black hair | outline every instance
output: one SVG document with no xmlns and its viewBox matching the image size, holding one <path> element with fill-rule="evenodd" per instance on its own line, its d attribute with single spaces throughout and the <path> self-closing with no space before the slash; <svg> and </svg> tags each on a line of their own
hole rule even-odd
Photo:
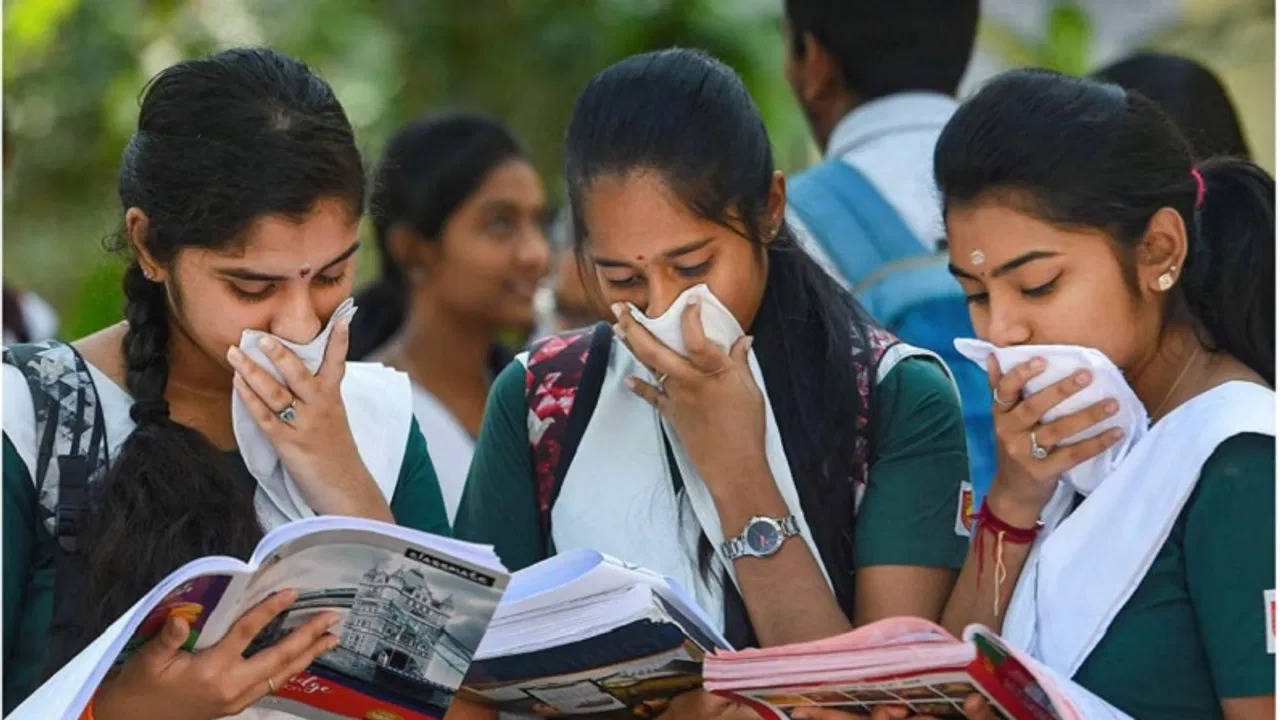
<svg viewBox="0 0 1280 720">
<path fill-rule="evenodd" d="M 1166 207 L 1176 210 L 1185 221 L 1189 246 L 1168 318 L 1192 323 L 1206 347 L 1230 353 L 1274 385 L 1275 326 L 1274 321 L 1274 180 L 1258 166 L 1239 158 L 1216 158 L 1195 164 L 1190 145 L 1167 116 L 1151 99 L 1120 87 L 1042 70 L 1019 70 L 998 75 L 961 106 L 944 129 L 934 152 L 935 175 L 945 210 L 993 198 L 1017 203 L 1021 209 L 1054 224 L 1103 229 L 1114 239 L 1127 266 L 1134 267 L 1134 248 L 1155 212 Z M 1198 206 L 1198 182 L 1191 169 L 1196 168 L 1208 189 Z"/>
<path fill-rule="evenodd" d="M 155 262 L 168 266 L 184 249 L 235 247 L 255 219 L 270 214 L 303 219 L 320 199 L 336 198 L 349 205 L 353 223 L 363 214 L 364 172 L 351 127 L 331 88 L 303 63 L 265 48 L 234 49 L 171 66 L 154 77 L 144 89 L 137 128 L 123 154 L 118 190 L 123 209 L 140 208 L 147 218 L 144 246 Z M 177 306 L 200 299 L 182 297 L 180 286 L 151 281 L 135 257 L 124 275 L 128 329 L 122 341 L 126 387 L 133 399 L 130 415 L 136 426 L 121 447 L 93 501 L 82 541 L 87 572 L 81 637 L 66 644 L 65 651 L 76 652 L 173 569 L 199 556 L 220 554 L 248 558 L 262 533 L 253 505 L 253 485 L 236 478 L 228 459 L 201 433 L 170 418 L 166 400 L 172 328 L 169 295 Z M 127 230 L 114 239 L 120 250 L 131 247 Z"/>
<path fill-rule="evenodd" d="M 1193 147 L 1196 159 L 1205 159 L 1219 154 L 1249 159 L 1250 155 L 1236 111 L 1224 87 L 1215 74 L 1192 59 L 1179 56 L 1143 51 L 1094 72 L 1093 77 L 1101 81 L 1113 83 L 1138 92 L 1155 101 L 1178 126 Z"/>
<path fill-rule="evenodd" d="M 800 58 L 804 53 L 803 35 L 808 32 L 829 52 L 840 66 L 847 88 L 863 102 L 900 91 L 925 90 L 954 95 L 969 62 L 976 37 L 979 8 L 979 0 L 897 0 L 887 1 L 813 0 L 785 0 L 785 13 L 791 33 L 791 52 Z"/>
<path fill-rule="evenodd" d="M 596 75 L 577 100 L 566 136 L 565 173 L 574 220 L 576 253 L 583 259 L 586 242 L 582 208 L 596 178 L 652 171 L 694 214 L 733 229 L 732 218 L 745 227 L 745 240 L 767 249 L 768 273 L 761 307 L 750 331 L 803 509 L 843 609 L 852 613 L 852 522 L 854 515 L 853 479 L 865 458 L 852 418 L 869 416 L 870 397 L 858 393 L 854 354 L 866 347 L 858 329 L 868 327 L 852 298 L 802 250 L 785 222 L 776 231 L 765 226 L 774 167 L 769 140 L 762 120 L 740 77 L 726 65 L 698 51 L 672 49 L 631 56 Z M 700 562 L 705 572 L 708 546 L 703 546 Z"/>
<path fill-rule="evenodd" d="M 408 300 L 408 288 L 404 270 L 388 248 L 388 237 L 393 226 L 404 225 L 425 240 L 438 240 L 448 218 L 475 192 L 492 170 L 510 159 L 528 157 L 526 150 L 505 126 L 494 120 L 480 115 L 458 112 L 423 118 L 404 127 L 389 141 L 375 178 L 371 208 L 381 268 L 380 279 L 357 294 L 356 303 L 362 309 L 352 322 L 349 358 L 364 358 L 387 342 L 404 322 Z"/>
<path fill-rule="evenodd" d="M 22 296 L 17 289 L 5 283 L 3 287 L 2 305 L 3 327 L 5 334 L 10 335 L 16 343 L 28 343 L 31 339 L 22 305 Z"/>
</svg>

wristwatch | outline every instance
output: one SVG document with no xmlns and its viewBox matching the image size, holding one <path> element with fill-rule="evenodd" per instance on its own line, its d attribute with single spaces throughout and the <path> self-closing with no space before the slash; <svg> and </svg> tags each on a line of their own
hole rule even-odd
<svg viewBox="0 0 1280 720">
<path fill-rule="evenodd" d="M 766 557 L 774 554 L 779 550 L 786 539 L 800 534 L 799 527 L 793 514 L 780 518 L 761 516 L 755 516 L 749 519 L 744 528 L 738 536 L 725 540 L 721 547 L 724 557 L 731 561 L 743 556 Z"/>
</svg>

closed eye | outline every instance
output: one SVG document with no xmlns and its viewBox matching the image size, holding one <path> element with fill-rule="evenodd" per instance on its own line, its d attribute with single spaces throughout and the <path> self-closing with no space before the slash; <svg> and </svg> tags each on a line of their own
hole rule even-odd
<svg viewBox="0 0 1280 720">
<path fill-rule="evenodd" d="M 990 295 L 985 292 L 979 293 L 966 295 L 966 302 L 971 305 L 985 303 Z"/>
<path fill-rule="evenodd" d="M 314 282 L 319 285 L 326 286 L 332 286 L 341 283 L 345 276 L 345 268 L 343 271 L 335 275 L 319 274 L 314 277 Z"/>
<path fill-rule="evenodd" d="M 634 287 L 640 283 L 640 275 L 631 275 L 624 278 L 615 278 L 605 277 L 606 282 L 612 287 L 625 289 L 626 288 Z"/>
<path fill-rule="evenodd" d="M 678 274 L 684 277 L 698 277 L 706 273 L 709 269 L 712 261 L 708 260 L 695 266 L 685 267 L 676 266 L 675 269 Z"/>
<path fill-rule="evenodd" d="M 252 302 L 263 300 L 273 294 L 276 289 L 276 284 L 272 283 L 264 284 L 261 290 L 251 290 L 244 288 L 233 282 L 228 282 L 227 285 L 235 296 L 243 301 Z"/>
<path fill-rule="evenodd" d="M 1050 293 L 1061 275 L 1060 274 L 1049 281 L 1041 285 L 1034 287 L 1021 290 L 1023 295 L 1029 297 L 1042 297 Z"/>
</svg>

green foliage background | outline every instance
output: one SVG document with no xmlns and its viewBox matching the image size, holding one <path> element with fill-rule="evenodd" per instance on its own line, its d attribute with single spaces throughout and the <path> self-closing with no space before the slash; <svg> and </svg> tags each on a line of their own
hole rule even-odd
<svg viewBox="0 0 1280 720">
<path fill-rule="evenodd" d="M 742 74 L 766 119 L 780 167 L 790 171 L 807 165 L 817 156 L 782 74 L 781 0 L 98 0 L 5 0 L 3 40 L 4 116 L 4 280 L 41 293 L 62 315 L 62 336 L 75 338 L 119 319 L 121 261 L 103 252 L 101 240 L 120 222 L 115 186 L 119 156 L 136 121 L 138 93 L 149 77 L 173 62 L 235 45 L 266 44 L 304 59 L 332 84 L 352 120 L 367 161 L 372 166 L 385 140 L 399 125 L 426 112 L 452 107 L 480 110 L 505 119 L 527 143 L 553 194 L 560 195 L 559 145 L 572 103 L 585 82 L 600 68 L 631 53 L 676 45 L 700 47 L 725 60 Z M 985 22 L 979 40 L 1010 64 L 1044 64 L 1075 73 L 1088 70 L 1090 17 L 1067 2 L 1048 16 L 1045 38 L 1033 42 Z M 1254 22 L 1259 0 L 1224 0 L 1256 9 L 1242 22 Z M 373 274 L 375 259 L 366 252 L 361 275 Z"/>
</svg>

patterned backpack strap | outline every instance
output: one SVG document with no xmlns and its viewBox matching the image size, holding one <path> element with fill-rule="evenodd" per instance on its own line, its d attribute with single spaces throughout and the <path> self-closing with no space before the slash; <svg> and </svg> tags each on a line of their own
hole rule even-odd
<svg viewBox="0 0 1280 720">
<path fill-rule="evenodd" d="M 38 343 L 15 345 L 4 349 L 3 361 L 18 368 L 26 380 L 32 396 L 35 418 L 35 436 L 38 442 L 35 468 L 32 477 L 46 527 L 64 549 L 73 553 L 77 548 L 77 537 L 89 508 L 90 489 L 104 478 L 108 467 L 108 453 L 103 416 L 95 387 L 84 359 L 66 342 L 50 340 Z"/>
<path fill-rule="evenodd" d="M 854 328 L 854 345 L 855 349 L 854 364 L 857 389 L 862 398 L 859 406 L 862 410 L 855 422 L 856 437 L 855 449 L 858 459 L 854 480 L 854 512 L 858 512 L 867 486 L 871 453 L 870 440 L 871 406 L 873 389 L 877 382 L 880 363 L 890 348 L 901 342 L 896 336 L 873 323 L 861 323 Z"/>
<path fill-rule="evenodd" d="M 549 543 L 551 511 L 566 473 L 596 405 L 607 367 L 612 337 L 611 325 L 601 322 L 596 326 L 539 339 L 530 346 L 526 368 L 526 388 L 528 435 L 532 450 L 536 502 L 545 546 Z"/>
</svg>

